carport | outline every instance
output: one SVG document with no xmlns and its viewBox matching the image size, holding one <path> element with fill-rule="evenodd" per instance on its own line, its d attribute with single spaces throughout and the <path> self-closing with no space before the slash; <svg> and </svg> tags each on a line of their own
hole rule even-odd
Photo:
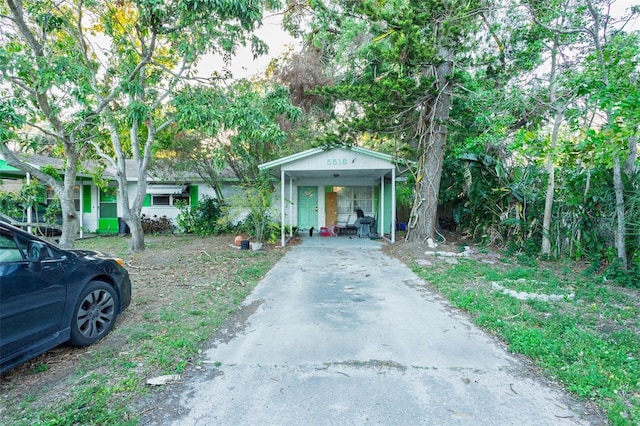
<svg viewBox="0 0 640 426">
<path fill-rule="evenodd" d="M 330 149 L 315 148 L 260 165 L 260 169 L 271 173 L 280 183 L 274 202 L 279 200 L 281 228 L 281 244 L 286 245 L 286 230 L 288 229 L 290 238 L 294 227 L 301 231 L 313 227 L 317 230 L 335 223 L 341 224 L 354 223 L 356 216 L 355 209 L 359 208 L 376 219 L 376 233 L 395 242 L 396 220 L 396 182 L 404 179 L 396 158 L 390 155 L 359 147 L 339 147 Z"/>
</svg>

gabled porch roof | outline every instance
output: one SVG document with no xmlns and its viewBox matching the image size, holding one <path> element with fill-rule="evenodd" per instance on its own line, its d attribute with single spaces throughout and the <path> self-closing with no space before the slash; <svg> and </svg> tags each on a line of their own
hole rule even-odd
<svg viewBox="0 0 640 426">
<path fill-rule="evenodd" d="M 403 174 L 407 169 L 400 169 L 396 157 L 360 147 L 338 147 L 330 149 L 315 148 L 262 164 L 258 168 L 272 174 L 280 180 L 281 205 L 281 242 L 285 245 L 285 229 L 288 224 L 292 230 L 293 223 L 285 223 L 285 183 L 289 179 L 289 199 L 293 199 L 292 189 L 294 180 L 299 184 L 344 186 L 353 185 L 379 185 L 383 188 L 387 186 L 391 186 L 391 199 L 388 201 L 391 209 L 391 242 L 395 241 L 396 194 L 395 185 L 398 176 Z M 384 224 L 384 201 L 379 222 Z M 291 211 L 293 204 L 288 204 Z M 293 217 L 290 211 L 289 217 Z"/>
<path fill-rule="evenodd" d="M 288 176 L 294 179 L 309 178 L 359 178 L 376 181 L 383 177 L 391 177 L 393 168 L 396 176 L 402 175 L 405 170 L 401 170 L 398 166 L 396 157 L 364 148 L 358 147 L 340 147 L 331 149 L 315 148 L 259 165 L 259 169 L 267 171 L 280 178 L 282 170 Z"/>
</svg>

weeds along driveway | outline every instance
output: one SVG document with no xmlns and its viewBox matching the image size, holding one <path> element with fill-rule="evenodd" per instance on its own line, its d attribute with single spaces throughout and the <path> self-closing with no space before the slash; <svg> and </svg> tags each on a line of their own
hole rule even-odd
<svg viewBox="0 0 640 426">
<path fill-rule="evenodd" d="M 382 242 L 348 237 L 328 238 L 306 237 L 301 245 L 293 247 L 258 285 L 239 311 L 216 335 L 212 347 L 204 353 L 202 365 L 174 396 L 174 401 L 156 410 L 152 422 L 181 425 L 219 425 L 440 424 L 499 425 L 526 424 L 597 424 L 598 419 L 565 393 L 536 376 L 526 363 L 508 354 L 500 343 L 481 331 L 439 297 L 427 289 L 422 281 L 403 264 L 384 255 L 380 249 Z"/>
</svg>

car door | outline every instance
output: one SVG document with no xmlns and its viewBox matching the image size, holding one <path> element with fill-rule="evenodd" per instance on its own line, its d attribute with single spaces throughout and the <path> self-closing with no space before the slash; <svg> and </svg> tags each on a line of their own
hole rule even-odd
<svg viewBox="0 0 640 426">
<path fill-rule="evenodd" d="M 58 332 L 65 307 L 67 285 L 62 263 L 64 259 L 48 246 L 42 246 L 45 252 L 39 262 L 30 262 L 27 257 L 28 240 L 4 230 L 0 230 L 0 356 L 3 362 L 32 350 L 55 338 Z"/>
</svg>

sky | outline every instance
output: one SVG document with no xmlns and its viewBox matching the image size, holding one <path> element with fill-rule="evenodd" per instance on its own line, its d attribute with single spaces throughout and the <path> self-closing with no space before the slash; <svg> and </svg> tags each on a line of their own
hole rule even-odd
<svg viewBox="0 0 640 426">
<path fill-rule="evenodd" d="M 278 57 L 292 46 L 298 51 L 300 41 L 295 39 L 285 32 L 281 27 L 282 19 L 281 14 L 272 14 L 265 17 L 263 24 L 256 32 L 257 36 L 269 45 L 269 53 L 256 59 L 253 58 L 249 47 L 240 48 L 232 61 L 230 68 L 234 79 L 247 78 L 257 75 L 262 75 L 272 59 Z M 213 56 L 205 59 L 200 68 L 202 77 L 209 77 L 213 71 L 222 72 L 224 65 L 221 58 Z M 619 17 L 628 12 L 631 7 L 640 5 L 640 0 L 616 0 L 612 7 L 612 13 L 613 17 Z M 626 30 L 640 30 L 640 17 L 635 17 Z"/>
<path fill-rule="evenodd" d="M 281 15 L 267 15 L 263 21 L 263 25 L 255 32 L 257 36 L 269 45 L 269 53 L 254 60 L 250 47 L 242 47 L 238 49 L 237 53 L 233 59 L 230 68 L 234 79 L 249 78 L 255 75 L 262 75 L 272 59 L 278 57 L 292 46 L 298 50 L 299 41 L 292 37 L 282 29 L 282 19 Z M 220 57 L 213 56 L 205 58 L 199 69 L 202 77 L 209 77 L 213 71 L 223 72 L 224 64 Z"/>
</svg>

